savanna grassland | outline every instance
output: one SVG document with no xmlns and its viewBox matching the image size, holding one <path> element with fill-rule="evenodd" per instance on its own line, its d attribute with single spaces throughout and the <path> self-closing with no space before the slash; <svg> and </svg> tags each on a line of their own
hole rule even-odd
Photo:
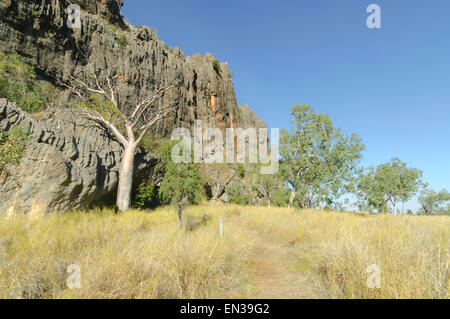
<svg viewBox="0 0 450 319">
<path fill-rule="evenodd" d="M 130 211 L 119 215 L 107 210 L 53 214 L 33 219 L 22 216 L 0 217 L 0 297 L 9 298 L 287 298 L 449 298 L 449 237 L 450 217 L 372 215 L 279 208 L 264 208 L 217 205 L 190 207 L 185 214 L 184 229 L 179 228 L 175 211 L 169 208 L 161 208 L 155 211 Z M 367 266 L 377 264 L 381 271 L 381 285 L 379 289 L 368 289 L 367 284 Z M 68 266 L 76 264 L 80 267 L 81 284 L 79 289 L 67 288 Z M 224 217 L 224 237 L 220 238 L 218 222 L 220 217 Z"/>
</svg>

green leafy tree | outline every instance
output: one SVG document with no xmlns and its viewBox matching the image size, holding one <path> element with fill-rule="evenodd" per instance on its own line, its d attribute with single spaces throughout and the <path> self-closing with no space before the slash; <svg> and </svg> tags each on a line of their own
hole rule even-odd
<svg viewBox="0 0 450 319">
<path fill-rule="evenodd" d="M 188 205 L 197 203 L 201 200 L 203 188 L 203 182 L 201 177 L 195 164 L 187 163 L 182 163 L 178 164 L 170 161 L 167 164 L 164 177 L 161 184 L 159 191 L 160 196 L 163 202 L 173 205 L 177 209 L 179 225 L 182 227 L 182 215 L 183 211 Z"/>
<path fill-rule="evenodd" d="M 391 204 L 393 214 L 397 214 L 397 204 L 400 202 L 406 202 L 412 198 L 423 184 L 421 180 L 422 175 L 422 171 L 414 168 L 408 168 L 406 164 L 397 158 L 393 158 L 389 163 L 381 164 L 375 169 L 372 167 L 369 168 L 367 173 L 361 175 L 359 181 L 356 193 L 360 200 L 360 208 L 364 207 L 369 209 L 374 208 L 381 212 L 387 212 L 389 204 Z"/>
<path fill-rule="evenodd" d="M 332 200 L 341 196 L 346 192 L 353 190 L 355 184 L 361 152 L 364 148 L 360 138 L 356 133 L 346 137 L 341 130 L 334 127 L 327 114 L 316 114 L 309 105 L 296 105 L 290 110 L 293 117 L 291 122 L 294 127 L 290 132 L 281 130 L 280 151 L 282 158 L 280 167 L 281 173 L 290 186 L 291 192 L 289 207 L 291 207 L 296 199 L 301 208 L 310 207 L 313 199 L 314 195 Z"/>
<path fill-rule="evenodd" d="M 450 194 L 445 188 L 439 192 L 433 190 L 427 189 L 423 189 L 418 199 L 419 203 L 421 207 L 418 214 L 430 215 L 437 214 L 435 215 L 450 214 Z"/>
<path fill-rule="evenodd" d="M 360 211 L 372 211 L 372 209 L 376 209 L 380 212 L 386 211 L 386 204 L 384 198 L 383 190 L 381 189 L 380 184 L 375 184 L 375 169 L 372 167 L 367 168 L 365 173 L 363 172 L 360 174 L 355 192 L 358 200 L 356 203 Z"/>
<path fill-rule="evenodd" d="M 290 195 L 290 191 L 288 188 L 284 187 L 285 188 L 277 189 L 273 192 L 272 198 L 272 202 L 273 206 L 278 207 L 287 207 L 289 204 Z"/>
<path fill-rule="evenodd" d="M 122 49 L 125 49 L 127 47 L 128 43 L 128 41 L 125 35 L 121 35 L 117 37 L 116 41 Z"/>
</svg>

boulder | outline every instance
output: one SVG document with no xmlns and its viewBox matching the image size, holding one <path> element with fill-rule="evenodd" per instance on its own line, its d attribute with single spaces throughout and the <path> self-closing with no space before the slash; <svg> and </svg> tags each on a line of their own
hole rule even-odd
<svg viewBox="0 0 450 319">
<path fill-rule="evenodd" d="M 0 98 L 0 131 L 6 131 L 13 126 L 20 126 L 31 133 L 22 158 L 19 165 L 11 165 L 7 167 L 8 175 L 3 177 L 0 181 L 0 212 L 11 212 L 33 214 L 45 211 L 85 208 L 97 202 L 114 204 L 114 193 L 117 186 L 119 167 L 123 149 L 119 142 L 103 129 L 98 127 L 92 122 L 84 120 L 77 115 L 76 110 L 67 109 L 57 110 L 49 117 L 39 119 L 21 110 L 15 104 Z M 156 162 L 155 158 L 139 149 L 136 158 L 136 185 L 140 176 L 148 176 Z"/>
</svg>

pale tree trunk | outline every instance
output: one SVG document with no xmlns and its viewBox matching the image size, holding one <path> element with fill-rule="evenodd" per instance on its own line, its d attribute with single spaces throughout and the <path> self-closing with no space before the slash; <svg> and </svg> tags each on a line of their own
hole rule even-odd
<svg viewBox="0 0 450 319">
<path fill-rule="evenodd" d="M 178 220 L 179 228 L 182 228 L 183 224 L 182 219 L 182 207 L 180 204 L 178 207 Z"/>
<path fill-rule="evenodd" d="M 295 191 L 296 193 L 295 189 L 292 189 L 290 198 L 289 205 L 289 206 L 287 207 L 292 208 L 295 197 Z"/>
<path fill-rule="evenodd" d="M 216 184 L 216 190 L 212 198 L 211 199 L 212 204 L 215 205 L 215 204 L 219 197 L 221 190 L 221 188 L 219 184 Z"/>
<path fill-rule="evenodd" d="M 81 114 L 89 119 L 101 124 L 104 128 L 114 134 L 118 140 L 124 147 L 124 153 L 120 166 L 117 197 L 116 203 L 118 208 L 121 212 L 127 211 L 130 207 L 133 178 L 135 151 L 137 147 L 147 133 L 151 126 L 170 112 L 176 108 L 173 106 L 166 105 L 157 109 L 153 109 L 154 113 L 150 118 L 146 118 L 145 116 L 157 100 L 162 97 L 166 92 L 174 87 L 174 85 L 162 85 L 161 83 L 156 85 L 153 92 L 146 96 L 142 96 L 139 103 L 136 104 L 133 111 L 130 115 L 125 112 L 120 98 L 123 85 L 122 81 L 122 75 L 128 67 L 125 63 L 116 65 L 117 69 L 113 71 L 107 76 L 101 76 L 97 70 L 92 64 L 88 64 L 90 67 L 90 75 L 85 78 L 93 78 L 95 85 L 91 88 L 88 83 L 69 74 L 70 82 L 64 85 L 73 91 L 85 104 L 86 108 L 81 108 Z M 114 113 L 108 109 L 98 110 L 98 106 L 91 103 L 89 96 L 94 93 L 100 94 L 114 106 Z M 125 126 L 127 139 L 114 122 L 120 119 Z M 113 74 L 120 74 L 121 76 L 116 76 Z M 181 76 L 178 82 L 181 82 Z"/>
<path fill-rule="evenodd" d="M 394 205 L 393 204 L 394 211 L 394 215 L 397 215 L 396 206 L 396 202 L 395 199 L 393 203 Z"/>
<path fill-rule="evenodd" d="M 235 169 L 232 174 L 223 184 L 218 181 L 219 177 L 217 177 L 217 182 L 215 186 L 216 186 L 216 191 L 212 198 L 211 197 L 211 202 L 214 206 L 217 200 L 218 201 L 226 191 L 226 188 L 233 179 L 235 175 L 237 170 Z"/>
<path fill-rule="evenodd" d="M 270 196 L 269 198 L 268 196 L 268 208 L 272 207 L 271 206 Z"/>
<path fill-rule="evenodd" d="M 313 194 L 311 190 L 310 192 L 307 200 L 306 206 L 307 204 L 307 208 L 310 208 L 311 206 Z"/>
<path fill-rule="evenodd" d="M 125 145 L 125 149 L 122 160 L 120 168 L 118 187 L 117 200 L 117 205 L 118 209 L 122 212 L 127 211 L 130 207 L 131 201 L 131 197 L 133 178 L 134 165 L 135 151 L 135 144 L 130 142 Z"/>
</svg>

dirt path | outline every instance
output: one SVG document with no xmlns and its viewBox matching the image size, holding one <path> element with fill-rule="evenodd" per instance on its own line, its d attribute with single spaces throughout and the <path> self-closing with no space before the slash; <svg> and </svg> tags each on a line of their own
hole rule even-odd
<svg viewBox="0 0 450 319">
<path fill-rule="evenodd" d="M 313 282 L 309 279 L 310 273 L 307 266 L 301 263 L 298 257 L 295 256 L 293 249 L 287 247 L 283 247 L 269 240 L 258 233 L 249 231 L 248 235 L 252 245 L 252 249 L 250 257 L 249 266 L 250 280 L 248 292 L 248 298 L 263 299 L 314 299 L 318 297 L 314 291 L 314 287 Z"/>
</svg>

